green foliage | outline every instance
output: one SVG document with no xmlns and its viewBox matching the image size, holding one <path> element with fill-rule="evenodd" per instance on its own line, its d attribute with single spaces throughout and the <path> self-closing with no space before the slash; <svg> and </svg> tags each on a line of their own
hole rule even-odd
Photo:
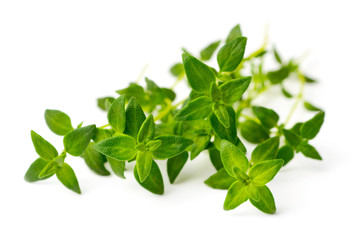
<svg viewBox="0 0 362 240">
<path fill-rule="evenodd" d="M 233 177 L 236 177 L 234 172 L 234 168 L 238 168 L 245 172 L 247 171 L 249 164 L 249 162 L 244 153 L 237 147 L 233 144 L 226 140 L 222 140 L 221 143 L 221 150 L 220 148 L 221 155 L 221 159 L 224 167 L 228 174 Z"/>
<path fill-rule="evenodd" d="M 164 187 L 162 175 L 158 166 L 155 161 L 152 161 L 152 164 L 150 172 L 148 177 L 142 183 L 140 180 L 137 169 L 137 164 L 136 167 L 134 169 L 134 174 L 135 178 L 140 185 L 152 193 L 162 195 L 164 192 Z"/>
<path fill-rule="evenodd" d="M 231 80 L 221 85 L 220 88 L 222 99 L 226 104 L 231 104 L 239 100 L 247 89 L 250 83 L 252 78 L 250 77 L 245 77 L 234 80 Z"/>
<path fill-rule="evenodd" d="M 242 32 L 239 24 L 238 24 L 232 28 L 228 35 L 226 39 L 226 43 L 230 43 L 229 42 L 241 37 L 242 37 Z"/>
<path fill-rule="evenodd" d="M 182 62 L 177 62 L 170 68 L 170 72 L 175 78 L 171 88 L 163 87 L 147 77 L 141 82 L 143 73 L 136 81 L 117 91 L 118 97 L 108 96 L 96 99 L 98 107 L 107 112 L 105 119 L 109 123 L 102 126 L 90 125 L 82 127 L 83 122 L 73 128 L 70 117 L 63 112 L 49 109 L 45 111 L 46 123 L 52 132 L 63 137 L 64 150 L 59 154 L 55 147 L 35 132 L 31 130 L 31 138 L 38 157 L 29 167 L 24 177 L 27 182 L 34 182 L 56 176 L 65 187 L 77 193 L 81 192 L 76 175 L 71 167 L 65 162 L 67 154 L 82 157 L 90 170 L 99 175 L 106 176 L 112 173 L 125 180 L 125 172 L 134 165 L 133 173 L 136 180 L 143 188 L 155 194 L 164 194 L 163 177 L 156 161 L 167 159 L 167 173 L 170 183 L 174 183 L 188 160 L 199 161 L 208 156 L 216 171 L 204 183 L 212 188 L 227 190 L 224 206 L 224 210 L 230 210 L 249 200 L 253 206 L 265 213 L 271 214 L 276 212 L 276 205 L 273 195 L 266 185 L 279 173 L 280 169 L 292 160 L 296 154 L 300 153 L 309 158 L 321 160 L 321 156 L 312 144 L 323 125 L 325 114 L 322 110 L 304 99 L 305 84 L 317 82 L 300 71 L 299 61 L 282 58 L 278 51 L 265 41 L 262 46 L 244 57 L 247 42 L 247 38 L 243 36 L 238 24 L 229 33 L 225 41 L 214 41 L 201 50 L 198 58 L 183 48 Z M 315 116 L 304 122 L 290 123 L 296 110 L 300 106 L 311 112 L 316 112 Z M 279 105 L 268 108 L 255 103 L 267 102 L 270 106 L 280 96 L 286 101 L 294 102 L 289 112 L 284 113 Z M 182 92 L 186 99 L 175 103 L 177 86 L 183 80 L 191 87 L 189 93 Z M 272 87 L 280 91 L 270 91 L 271 97 L 255 101 Z M 293 78 L 299 82 L 299 90 L 291 88 L 288 81 Z M 270 56 L 276 65 L 276 69 L 268 69 Z M 217 66 L 208 64 L 217 62 Z M 244 146 L 244 141 L 250 142 Z"/>
<path fill-rule="evenodd" d="M 208 66 L 192 56 L 187 54 L 183 54 L 182 57 L 185 70 L 188 82 L 192 89 L 198 92 L 208 92 L 210 88 L 211 83 L 215 81 L 215 76 L 211 69 Z"/>
<path fill-rule="evenodd" d="M 104 164 L 107 160 L 105 156 L 96 150 L 94 148 L 94 142 L 91 142 L 81 156 L 85 161 L 85 162 L 89 168 L 97 174 L 102 176 L 106 176 L 111 174 L 110 173 L 105 167 Z"/>
<path fill-rule="evenodd" d="M 126 125 L 124 133 L 131 136 L 136 139 L 140 128 L 146 118 L 141 106 L 135 97 L 131 97 L 127 106 L 126 111 Z"/>
<path fill-rule="evenodd" d="M 63 112 L 57 110 L 53 110 L 47 109 L 45 112 L 45 117 L 46 123 L 52 132 L 53 131 L 55 134 L 63 136 L 67 134 L 69 132 L 73 130 L 70 117 L 66 114 Z"/>
<path fill-rule="evenodd" d="M 280 140 L 279 137 L 274 137 L 267 140 L 256 146 L 252 153 L 251 158 L 252 163 L 256 164 L 266 160 L 275 159 L 275 158 L 277 154 Z"/>
<path fill-rule="evenodd" d="M 129 136 L 125 135 L 122 135 L 118 136 L 103 140 L 94 145 L 94 148 L 98 151 L 106 156 L 111 157 L 120 161 L 125 161 L 130 160 L 136 156 L 137 152 L 135 139 Z"/>
<path fill-rule="evenodd" d="M 170 182 L 170 183 L 174 183 L 174 182 L 179 174 L 186 163 L 188 158 L 188 153 L 185 151 L 180 154 L 167 160 L 167 171 Z"/>
<path fill-rule="evenodd" d="M 45 178 L 40 178 L 39 175 L 41 171 L 45 168 L 48 163 L 49 162 L 41 158 L 38 158 L 33 162 L 27 171 L 24 177 L 24 179 L 28 182 L 34 182 L 48 178 L 49 176 Z"/>
<path fill-rule="evenodd" d="M 247 39 L 248 38 L 243 37 L 239 37 L 225 44 L 219 51 L 217 55 L 217 59 L 220 70 L 220 72 L 231 72 L 235 70 L 238 67 L 242 60 L 244 55 Z"/>
<path fill-rule="evenodd" d="M 154 139 L 156 140 L 160 140 L 163 142 L 162 143 L 156 150 L 152 152 L 154 158 L 159 159 L 166 159 L 171 158 L 180 154 L 181 153 L 189 146 L 193 143 L 193 141 L 184 137 L 178 136 L 159 136 Z"/>
<path fill-rule="evenodd" d="M 252 143 L 260 143 L 264 141 L 269 138 L 269 133 L 268 129 L 264 127 L 258 123 L 253 120 L 246 120 L 240 124 L 240 132 L 243 137 L 248 141 Z"/>
<path fill-rule="evenodd" d="M 200 57 L 202 61 L 205 61 L 210 60 L 214 52 L 215 52 L 219 45 L 221 41 L 217 41 L 215 42 L 214 42 L 210 44 L 206 47 L 200 52 Z"/>
<path fill-rule="evenodd" d="M 116 132 L 120 132 L 121 133 L 125 130 L 126 122 L 125 102 L 125 97 L 123 96 L 118 97 L 120 98 L 115 99 L 108 109 L 108 116 L 107 114 L 109 124 Z"/>
<path fill-rule="evenodd" d="M 304 138 L 309 139 L 313 139 L 318 133 L 324 121 L 324 116 L 325 116 L 324 112 L 320 112 L 317 114 L 311 119 L 307 121 L 302 125 L 300 130 L 301 132 L 301 136 Z"/>
<path fill-rule="evenodd" d="M 64 186 L 73 191 L 80 194 L 81 192 L 78 182 L 77 178 L 72 168 L 66 163 L 64 163 L 64 164 L 56 169 L 56 175 L 59 180 Z"/>
<path fill-rule="evenodd" d="M 63 140 L 65 151 L 74 156 L 81 156 L 82 154 L 86 149 L 92 138 L 93 138 L 96 131 L 96 126 L 94 125 L 89 125 L 89 126 L 78 128 L 70 132 L 65 135 Z"/>
<path fill-rule="evenodd" d="M 38 134 L 36 132 L 32 131 L 31 132 L 31 137 L 35 150 L 41 158 L 42 158 L 49 161 L 53 159 L 58 156 L 58 153 L 54 146 L 52 145 Z"/>
<path fill-rule="evenodd" d="M 259 106 L 254 106 L 253 105 L 252 110 L 254 114 L 259 120 L 263 126 L 269 129 L 276 127 L 279 120 L 279 116 L 276 112 L 271 109 Z"/>
<path fill-rule="evenodd" d="M 204 96 L 197 98 L 187 103 L 188 104 L 176 113 L 175 117 L 174 117 L 176 121 L 188 121 L 193 120 L 204 119 L 208 117 L 212 112 L 212 102 L 210 98 L 205 96 Z"/>
</svg>

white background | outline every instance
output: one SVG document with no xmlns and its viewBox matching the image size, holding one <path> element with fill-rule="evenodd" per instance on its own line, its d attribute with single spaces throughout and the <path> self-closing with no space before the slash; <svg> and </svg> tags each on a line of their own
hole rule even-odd
<svg viewBox="0 0 362 240">
<path fill-rule="evenodd" d="M 0 168 L 0 239 L 222 239 L 228 237 L 235 239 L 325 239 L 332 237 L 339 239 L 361 239 L 362 190 L 361 125 L 361 19 L 359 1 L 225 1 L 103 1 L 1 0 L 0 5 L 0 92 L 1 116 L 0 146 L 1 151 Z M 298 155 L 269 185 L 277 203 L 277 214 L 267 215 L 260 212 L 247 202 L 235 210 L 227 212 L 221 209 L 226 192 L 211 189 L 202 182 L 215 171 L 204 154 L 187 164 L 174 185 L 169 185 L 164 162 L 160 162 L 164 177 L 166 192 L 164 196 L 156 196 L 140 188 L 132 176 L 132 170 L 127 170 L 125 182 L 115 176 L 101 177 L 92 173 L 80 158 L 67 158 L 68 162 L 76 172 L 83 194 L 77 195 L 63 187 L 55 177 L 43 182 L 28 184 L 23 179 L 24 173 L 36 156 L 30 137 L 30 129 L 36 131 L 62 151 L 62 140 L 47 129 L 43 116 L 45 108 L 59 109 L 69 114 L 74 124 L 84 121 L 88 124 L 95 123 L 99 126 L 106 123 L 106 115 L 96 108 L 96 98 L 106 95 L 115 95 L 114 91 L 135 80 L 145 64 L 150 64 L 146 75 L 162 86 L 172 86 L 173 79 L 168 72 L 169 65 L 180 60 L 180 48 L 184 46 L 194 53 L 212 41 L 225 38 L 230 29 L 237 23 L 241 24 L 243 32 L 248 38 L 247 54 L 259 47 L 262 42 L 265 24 L 269 24 L 270 40 L 278 46 L 283 57 L 301 56 L 308 52 L 302 65 L 304 71 L 319 80 L 319 84 L 306 88 L 306 98 L 326 110 L 326 121 L 319 135 L 313 143 L 325 159 L 321 163 Z M 292 102 L 287 102 L 288 108 L 274 106 L 283 119 Z M 309 119 L 310 115 L 299 112 L 292 121 Z"/>
</svg>

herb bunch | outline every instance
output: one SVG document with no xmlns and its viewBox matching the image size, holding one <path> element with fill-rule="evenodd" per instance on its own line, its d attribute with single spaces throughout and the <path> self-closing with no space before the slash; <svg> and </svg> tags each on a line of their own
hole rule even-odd
<svg viewBox="0 0 362 240">
<path fill-rule="evenodd" d="M 170 88 L 160 87 L 153 81 L 145 77 L 146 87 L 142 87 L 138 82 L 133 82 L 126 88 L 116 91 L 120 97 L 104 97 L 98 99 L 98 106 L 107 112 L 108 124 L 98 127 L 94 125 L 83 126 L 80 124 L 74 128 L 69 115 L 57 110 L 45 110 L 46 125 L 56 134 L 63 136 L 64 150 L 59 154 L 55 147 L 35 132 L 31 130 L 31 138 L 36 151 L 39 156 L 31 165 L 25 175 L 25 180 L 29 182 L 44 180 L 55 175 L 64 186 L 77 193 L 81 193 L 77 178 L 73 170 L 65 161 L 68 154 L 81 157 L 92 171 L 99 175 L 106 176 L 111 172 L 104 166 L 107 162 L 114 174 L 123 179 L 127 164 L 134 161 L 134 177 L 141 186 L 155 194 L 164 194 L 163 177 L 156 161 L 166 160 L 169 181 L 173 184 L 190 157 L 193 161 L 202 151 L 207 151 L 211 162 L 217 171 L 204 181 L 211 188 L 228 190 L 224 204 L 224 210 L 231 210 L 248 200 L 261 211 L 270 214 L 276 211 L 274 198 L 266 184 L 274 178 L 281 168 L 290 162 L 299 151 L 306 157 L 318 160 L 322 159 L 319 153 L 309 142 L 317 136 L 324 120 L 324 112 L 309 102 L 304 100 L 304 85 L 316 82 L 301 72 L 298 61 L 294 59 L 283 60 L 275 48 L 269 49 L 266 40 L 260 49 L 244 57 L 247 40 L 242 34 L 240 26 L 236 25 L 230 32 L 225 41 L 215 41 L 203 49 L 197 57 L 183 48 L 182 62 L 173 65 L 170 71 L 176 79 L 174 85 Z M 279 121 L 279 115 L 275 110 L 254 104 L 254 100 L 272 87 L 280 89 L 280 95 L 295 101 L 284 122 Z M 289 123 L 294 112 L 302 103 L 307 110 L 316 112 L 314 117 L 304 122 Z M 178 103 L 174 103 L 176 96 L 174 90 L 177 84 L 186 79 L 191 89 L 188 98 Z M 294 81 L 298 79 L 300 86 L 298 94 L 292 95 L 285 86 L 285 81 Z M 272 54 L 278 68 L 273 70 L 265 70 L 265 56 Z M 248 158 L 244 140 L 257 145 Z M 216 54 L 218 69 L 206 64 Z"/>
</svg>

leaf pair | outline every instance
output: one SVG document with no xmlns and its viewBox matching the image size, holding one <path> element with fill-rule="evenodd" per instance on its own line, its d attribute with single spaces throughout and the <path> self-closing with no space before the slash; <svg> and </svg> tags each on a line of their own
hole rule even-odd
<svg viewBox="0 0 362 240">
<path fill-rule="evenodd" d="M 205 181 L 205 183 L 214 188 L 224 189 L 228 188 L 228 192 L 224 204 L 224 209 L 229 210 L 233 209 L 249 199 L 252 204 L 260 210 L 266 213 L 274 213 L 276 209 L 273 196 L 268 188 L 265 184 L 271 181 L 279 171 L 283 164 L 283 160 L 279 159 L 271 160 L 267 157 L 275 157 L 278 146 L 275 142 L 280 140 L 275 138 L 276 139 L 269 143 L 269 148 L 266 146 L 260 146 L 257 150 L 253 152 L 252 157 L 256 163 L 249 170 L 249 161 L 241 150 L 233 144 L 226 140 L 222 140 L 221 145 L 221 158 L 224 168 L 222 168 L 215 174 Z"/>
<path fill-rule="evenodd" d="M 214 82 L 210 84 L 209 95 L 197 97 L 196 99 L 190 101 L 181 109 L 177 113 L 173 118 L 177 121 L 188 121 L 195 120 L 204 119 L 214 113 L 218 119 L 226 128 L 230 128 L 229 121 L 229 116 L 227 112 L 227 106 L 235 102 L 240 99 L 248 87 L 251 81 L 251 77 L 246 77 L 238 79 L 229 81 L 225 83 L 218 87 Z"/>
<path fill-rule="evenodd" d="M 69 189 L 77 193 L 81 193 L 79 186 L 78 181 L 74 172 L 70 166 L 64 162 L 66 155 L 64 151 L 60 156 L 54 146 L 47 141 L 38 134 L 31 130 L 31 136 L 34 147 L 36 151 L 40 157 L 31 164 L 25 175 L 24 179 L 29 182 L 33 182 L 46 179 L 56 174 L 57 177 L 62 184 Z"/>
<path fill-rule="evenodd" d="M 87 148 L 89 143 L 93 137 L 96 131 L 95 125 L 90 125 L 85 127 L 81 127 L 80 128 L 81 124 L 75 129 L 72 127 L 71 120 L 69 116 L 63 112 L 56 110 L 51 110 L 49 109 L 45 111 L 45 119 L 47 124 L 51 131 L 52 131 L 56 134 L 60 135 L 64 137 L 63 141 L 66 152 L 74 156 L 78 156 L 82 155 Z"/>
<path fill-rule="evenodd" d="M 286 141 L 289 146 L 289 149 L 287 150 L 284 149 L 283 151 L 289 151 L 283 154 L 290 154 L 291 151 L 290 148 L 295 149 L 298 153 L 300 151 L 305 156 L 313 159 L 322 160 L 322 158 L 318 152 L 313 146 L 309 144 L 309 140 L 315 138 L 323 124 L 324 120 L 325 112 L 319 112 L 312 118 L 304 123 L 300 123 L 296 124 L 293 128 L 289 130 L 285 129 L 282 131 Z"/>
<path fill-rule="evenodd" d="M 252 109 L 253 113 L 257 118 L 259 122 L 249 119 L 245 121 L 240 124 L 240 132 L 243 137 L 248 141 L 252 143 L 260 143 L 264 141 L 269 138 L 270 133 L 270 129 L 277 127 L 279 119 L 279 115 L 275 111 L 271 109 L 259 106 L 253 106 Z"/>
<path fill-rule="evenodd" d="M 127 161 L 136 158 L 136 165 L 137 173 L 141 182 L 145 181 L 149 175 L 151 171 L 153 159 L 165 159 L 173 157 L 179 154 L 187 148 L 192 142 L 191 140 L 178 136 L 161 136 L 155 137 L 155 123 L 152 115 L 149 115 L 145 120 L 144 118 L 144 114 L 141 107 L 134 98 L 132 98 L 125 112 L 125 116 L 126 120 L 124 124 L 125 133 L 130 135 L 120 134 L 111 138 L 100 141 L 94 146 L 96 150 L 105 155 L 119 161 Z M 140 125 L 142 119 L 143 119 L 142 124 Z M 112 109 L 113 103 L 110 109 Z"/>
</svg>

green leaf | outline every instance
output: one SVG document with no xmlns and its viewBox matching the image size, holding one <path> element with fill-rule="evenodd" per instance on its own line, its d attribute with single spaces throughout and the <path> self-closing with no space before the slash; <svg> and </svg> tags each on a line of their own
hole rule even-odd
<svg viewBox="0 0 362 240">
<path fill-rule="evenodd" d="M 210 159 L 212 163 L 216 170 L 221 170 L 219 169 L 223 168 L 222 162 L 221 159 L 220 153 L 214 146 L 213 148 L 209 148 L 208 150 Z"/>
<path fill-rule="evenodd" d="M 177 63 L 175 64 L 170 68 L 170 72 L 173 76 L 178 77 L 182 76 L 183 75 L 185 71 L 184 70 L 183 64 L 181 63 Z"/>
<path fill-rule="evenodd" d="M 97 106 L 102 109 L 102 110 L 107 111 L 106 108 L 105 103 L 106 105 L 106 101 L 109 101 L 110 103 L 114 103 L 112 102 L 116 99 L 113 97 L 104 97 L 102 98 L 98 98 L 97 101 Z"/>
<path fill-rule="evenodd" d="M 231 104 L 239 100 L 247 89 L 250 83 L 252 78 L 250 76 L 248 77 L 244 77 L 234 80 L 229 81 L 225 83 L 220 86 L 220 90 L 222 95 L 222 100 L 227 104 Z"/>
<path fill-rule="evenodd" d="M 235 178 L 230 176 L 223 167 L 214 174 L 209 177 L 204 183 L 212 188 L 219 189 L 229 189 L 229 188 L 236 180 Z"/>
<path fill-rule="evenodd" d="M 196 158 L 207 146 L 209 143 L 211 138 L 210 135 L 200 135 L 194 139 L 193 143 L 191 146 L 190 152 L 191 154 L 190 159 L 192 160 Z"/>
<path fill-rule="evenodd" d="M 232 28 L 232 29 L 228 35 L 226 41 L 226 43 L 230 42 L 238 38 L 242 37 L 242 34 L 241 29 L 239 24 Z"/>
<path fill-rule="evenodd" d="M 153 139 L 154 138 L 155 130 L 155 125 L 154 121 L 153 116 L 151 113 L 142 124 L 138 133 L 137 140 L 138 143 L 146 143 Z"/>
<path fill-rule="evenodd" d="M 99 143 L 98 142 L 103 140 L 106 139 L 111 138 L 115 132 L 114 131 L 113 129 L 106 129 L 96 128 L 95 133 L 92 139 L 95 143 Z"/>
<path fill-rule="evenodd" d="M 304 101 L 304 105 L 305 109 L 306 109 L 312 112 L 318 112 L 323 110 L 319 108 L 310 103 L 311 102 Z"/>
<path fill-rule="evenodd" d="M 188 153 L 185 151 L 180 154 L 167 160 L 167 171 L 170 182 L 170 183 L 174 183 L 175 180 L 181 171 L 187 161 L 188 157 Z"/>
<path fill-rule="evenodd" d="M 79 156 L 85 151 L 87 147 L 94 135 L 96 131 L 96 126 L 94 125 L 89 125 L 89 126 L 78 128 L 66 134 L 63 140 L 65 151 L 74 156 Z"/>
<path fill-rule="evenodd" d="M 227 195 L 224 202 L 224 210 L 230 210 L 234 209 L 240 205 L 245 202 L 249 199 L 249 195 L 246 190 L 247 189 L 247 185 L 238 181 L 237 181 L 233 183 L 228 190 Z"/>
<path fill-rule="evenodd" d="M 320 112 L 317 114 L 311 119 L 304 123 L 301 127 L 301 136 L 304 138 L 309 139 L 313 139 L 318 133 L 324 121 L 325 112 Z"/>
<path fill-rule="evenodd" d="M 112 103 L 110 99 L 106 99 L 105 102 L 104 107 L 105 105 L 105 111 L 108 111 L 110 107 L 111 106 L 113 101 L 112 100 Z"/>
<path fill-rule="evenodd" d="M 51 131 L 58 135 L 64 136 L 65 135 L 69 132 L 73 130 L 72 123 L 71 125 L 71 120 L 68 115 L 63 112 L 57 110 L 53 110 L 47 109 L 45 112 L 45 119 L 46 123 Z"/>
<path fill-rule="evenodd" d="M 96 150 L 94 148 L 94 142 L 91 142 L 88 146 L 84 152 L 81 156 L 85 161 L 85 162 L 90 169 L 94 172 L 99 175 L 104 176 L 110 175 L 110 172 L 105 168 L 104 164 L 107 160 L 105 156 L 100 153 Z"/>
<path fill-rule="evenodd" d="M 243 58 L 247 41 L 247 38 L 243 37 L 239 37 L 225 44 L 218 52 L 217 56 L 217 60 L 220 70 L 220 72 L 231 72 L 235 70 L 239 65 L 241 62 Z"/>
<path fill-rule="evenodd" d="M 278 151 L 277 156 L 276 154 L 276 159 L 283 159 L 284 161 L 284 166 L 292 160 L 294 156 L 294 151 L 292 147 L 287 145 L 283 145 Z"/>
<path fill-rule="evenodd" d="M 57 166 L 58 164 L 54 161 L 49 161 L 45 167 L 41 170 L 38 176 L 38 178 L 42 179 L 44 178 L 48 178 L 53 175 L 56 171 Z"/>
<path fill-rule="evenodd" d="M 298 135 L 300 135 L 300 131 L 301 127 L 303 124 L 302 122 L 299 122 L 297 123 L 289 130 Z"/>
<path fill-rule="evenodd" d="M 285 129 L 282 130 L 282 131 L 285 138 L 288 144 L 289 144 L 294 147 L 298 146 L 301 141 L 301 139 L 297 134 L 292 131 Z"/>
<path fill-rule="evenodd" d="M 142 108 L 135 97 L 132 97 L 129 101 L 129 102 L 126 109 L 126 127 L 124 133 L 131 136 L 136 139 L 140 128 L 146 118 L 146 117 L 142 109 Z"/>
<path fill-rule="evenodd" d="M 292 94 L 283 87 L 282 88 L 282 94 L 287 98 L 291 98 L 294 96 Z"/>
<path fill-rule="evenodd" d="M 171 89 L 167 88 L 160 88 L 162 93 L 163 96 L 164 94 L 164 97 L 170 99 L 168 100 L 174 101 L 176 97 L 176 93 Z"/>
<path fill-rule="evenodd" d="M 251 162 L 255 164 L 263 161 L 268 160 L 275 159 L 276 155 L 277 154 L 280 140 L 279 137 L 274 137 L 269 139 L 268 139 L 256 146 L 251 155 Z"/>
<path fill-rule="evenodd" d="M 51 177 L 51 175 L 45 178 L 39 178 L 39 175 L 40 173 L 45 167 L 49 162 L 41 158 L 38 158 L 31 164 L 24 177 L 25 181 L 30 182 L 34 182 L 45 179 Z"/>
<path fill-rule="evenodd" d="M 276 127 L 279 120 L 279 116 L 274 110 L 259 106 L 254 106 L 253 105 L 252 110 L 254 114 L 260 121 L 263 126 L 269 129 Z"/>
<path fill-rule="evenodd" d="M 232 171 L 233 171 L 234 175 L 234 176 L 237 180 L 241 182 L 245 182 L 249 180 L 249 176 L 246 173 L 246 172 L 237 167 L 234 167 Z"/>
<path fill-rule="evenodd" d="M 268 129 L 267 129 L 256 122 L 252 120 L 246 120 L 240 124 L 240 132 L 243 137 L 243 138 L 252 143 L 260 143 L 264 141 L 269 138 L 269 133 Z"/>
<path fill-rule="evenodd" d="M 213 112 L 217 118 L 220 123 L 226 128 L 229 128 L 230 126 L 230 118 L 227 110 L 225 106 L 215 103 L 213 105 Z"/>
<path fill-rule="evenodd" d="M 218 47 L 221 41 L 220 40 L 215 42 L 214 42 L 210 44 L 200 52 L 201 60 L 204 61 L 210 60 L 211 57 Z"/>
<path fill-rule="evenodd" d="M 147 177 L 145 181 L 141 182 L 137 171 L 137 163 L 134 169 L 134 175 L 137 182 L 143 187 L 149 191 L 155 194 L 160 194 L 161 196 L 164 192 L 164 187 L 162 175 L 158 166 L 155 161 L 152 161 L 152 165 L 151 170 L 148 177 Z"/>
<path fill-rule="evenodd" d="M 281 68 L 275 71 L 271 71 L 267 73 L 267 76 L 270 81 L 272 84 L 276 84 L 280 83 L 284 80 L 289 76 L 291 70 L 289 66 L 282 66 Z"/>
<path fill-rule="evenodd" d="M 215 76 L 211 69 L 205 64 L 200 61 L 191 55 L 183 54 L 182 57 L 187 79 L 192 89 L 199 92 L 208 92 L 210 88 L 210 84 L 215 81 Z"/>
<path fill-rule="evenodd" d="M 147 78 L 145 78 L 147 86 L 147 91 L 149 94 L 149 98 L 148 105 L 150 109 L 147 110 L 150 112 L 151 112 L 155 109 L 157 105 L 164 105 L 165 103 L 165 99 L 168 98 L 172 101 L 175 97 L 175 93 L 172 90 L 164 88 L 160 88 L 155 82 Z"/>
<path fill-rule="evenodd" d="M 147 105 L 149 101 L 149 97 L 146 93 L 143 87 L 135 83 L 130 83 L 130 84 L 127 88 L 116 91 L 118 94 L 123 95 L 124 95 L 127 101 L 130 101 L 131 98 L 134 97 L 139 101 L 142 106 Z"/>
<path fill-rule="evenodd" d="M 252 180 L 253 184 L 261 186 L 264 185 L 272 180 L 279 171 L 283 165 L 283 160 L 281 159 L 275 159 L 277 160 L 272 160 L 264 161 L 254 165 L 250 170 L 249 172 L 249 176 Z"/>
<path fill-rule="evenodd" d="M 64 186 L 73 191 L 80 194 L 81 192 L 78 181 L 74 172 L 72 168 L 66 163 L 65 163 L 60 167 L 58 167 L 56 171 L 56 175 L 59 180 Z"/>
<path fill-rule="evenodd" d="M 146 145 L 145 147 L 148 151 L 152 151 L 151 152 L 156 150 L 157 149 L 161 146 L 162 142 L 161 140 L 151 140 L 153 141 L 149 141 Z"/>
<path fill-rule="evenodd" d="M 209 116 L 212 112 L 212 103 L 209 97 L 203 96 L 198 98 L 187 103 L 187 105 L 178 111 L 174 118 L 177 121 L 188 121 L 193 120 L 204 119 Z"/>
<path fill-rule="evenodd" d="M 276 49 L 275 47 L 273 50 L 274 57 L 279 64 L 282 64 L 282 60 L 277 50 Z"/>
<path fill-rule="evenodd" d="M 252 204 L 261 211 L 268 214 L 272 214 L 275 213 L 276 209 L 275 202 L 273 196 L 271 192 L 267 186 L 259 186 L 257 187 L 256 187 L 260 197 L 260 199 L 259 201 L 255 201 L 255 200 L 251 198 L 249 199 Z"/>
<path fill-rule="evenodd" d="M 111 157 L 107 157 L 107 159 L 114 174 L 119 177 L 123 179 L 125 179 L 124 170 L 125 172 L 125 161 L 120 161 L 116 159 Z"/>
<path fill-rule="evenodd" d="M 312 146 L 308 144 L 300 144 L 297 149 L 297 150 L 301 151 L 304 156 L 314 159 L 318 160 L 322 160 L 322 158 L 316 149 Z"/>
<path fill-rule="evenodd" d="M 221 124 L 217 117 L 215 113 L 211 114 L 209 118 L 210 124 L 215 133 L 218 138 L 227 140 L 231 142 L 232 143 L 236 144 L 237 140 L 237 135 L 236 124 L 235 113 L 233 108 L 227 105 L 226 109 L 228 113 L 229 119 L 229 128 L 224 128 L 226 127 L 222 124 Z"/>
<path fill-rule="evenodd" d="M 137 169 L 137 170 L 140 182 L 144 182 L 144 181 L 148 176 L 151 170 L 153 158 L 152 160 L 152 153 L 147 151 L 138 151 L 136 159 L 137 165 L 136 163 Z"/>
<path fill-rule="evenodd" d="M 35 150 L 41 158 L 42 158 L 49 161 L 58 156 L 58 153 L 54 146 L 47 141 L 34 131 L 31 131 L 31 136 L 32 140 Z"/>
<path fill-rule="evenodd" d="M 236 167 L 240 169 L 245 172 L 246 172 L 249 166 L 249 162 L 245 155 L 241 150 L 241 149 L 237 147 L 233 144 L 226 140 L 221 140 L 221 146 L 220 153 L 222 162 L 225 169 L 228 173 L 230 176 L 235 177 L 235 175 L 233 169 Z"/>
<path fill-rule="evenodd" d="M 221 92 L 219 88 L 218 87 L 214 81 L 211 85 L 210 90 L 210 94 L 208 95 L 210 95 L 213 102 L 216 102 L 220 100 L 221 98 Z"/>
<path fill-rule="evenodd" d="M 257 202 L 260 201 L 260 196 L 259 192 L 256 185 L 255 187 L 253 184 L 249 184 L 247 187 L 247 190 L 246 188 L 248 195 L 251 197 L 249 198 Z"/>
<path fill-rule="evenodd" d="M 125 135 L 120 135 L 122 136 L 118 136 L 103 140 L 98 143 L 94 145 L 94 148 L 101 153 L 105 155 L 116 159 L 120 161 L 125 161 L 130 160 L 136 156 L 137 152 L 135 139 L 129 136 Z"/>
<path fill-rule="evenodd" d="M 304 75 L 305 81 L 308 83 L 313 83 L 318 82 L 316 80 Z"/>
<path fill-rule="evenodd" d="M 179 136 L 175 136 L 169 135 L 171 136 L 159 136 L 154 139 L 156 140 L 160 140 L 163 142 L 162 143 L 156 150 L 152 152 L 154 158 L 159 159 L 164 159 L 171 158 L 180 154 L 189 146 L 193 143 L 193 141 L 189 139 Z"/>
<path fill-rule="evenodd" d="M 241 149 L 244 154 L 245 152 L 246 154 L 247 150 L 245 146 L 242 141 L 238 138 L 237 139 L 236 146 Z"/>
<path fill-rule="evenodd" d="M 122 95 L 119 97 L 110 105 L 107 116 L 108 117 L 108 121 L 111 126 L 116 132 L 120 132 L 121 133 L 125 130 L 126 122 L 125 102 L 125 97 Z"/>
</svg>

